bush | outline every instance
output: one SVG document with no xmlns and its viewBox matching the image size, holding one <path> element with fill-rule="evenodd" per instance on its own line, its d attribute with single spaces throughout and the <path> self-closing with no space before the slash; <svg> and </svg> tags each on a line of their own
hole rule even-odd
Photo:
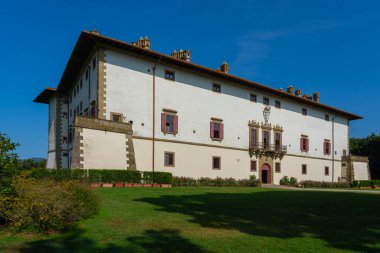
<svg viewBox="0 0 380 253">
<path fill-rule="evenodd" d="M 354 180 L 352 184 L 352 187 L 359 187 L 359 188 L 363 187 L 367 188 L 368 187 L 380 186 L 380 180 Z"/>
<path fill-rule="evenodd" d="M 331 182 L 317 181 L 313 181 L 307 180 L 309 181 L 301 181 L 300 184 L 302 186 L 305 188 L 350 188 L 350 184 L 345 182 Z"/>
<path fill-rule="evenodd" d="M 280 185 L 289 185 L 290 181 L 288 177 L 286 176 L 284 176 L 280 181 Z"/>
<path fill-rule="evenodd" d="M 69 229 L 75 226 L 78 221 L 84 218 L 87 218 L 95 214 L 98 208 L 98 198 L 88 187 L 73 181 L 67 181 L 59 182 L 48 179 L 22 178 L 17 178 L 14 182 L 14 186 L 15 192 L 13 196 L 0 195 L 0 214 L 7 224 L 17 230 L 44 231 L 61 231 Z"/>
<path fill-rule="evenodd" d="M 241 179 L 237 180 L 233 178 L 224 178 L 218 177 L 214 179 L 212 178 L 202 177 L 198 179 L 191 178 L 187 177 L 173 177 L 173 181 L 172 186 L 175 187 L 186 187 L 190 186 L 195 187 L 203 186 L 220 187 L 254 187 L 259 185 L 260 181 L 253 175 L 248 179 Z"/>
<path fill-rule="evenodd" d="M 297 181 L 298 183 L 297 178 L 293 177 L 291 177 L 289 181 L 289 185 L 293 186 L 297 186 Z"/>
<path fill-rule="evenodd" d="M 141 173 L 143 173 L 143 177 L 142 179 L 144 183 L 151 184 L 171 184 L 173 180 L 172 179 L 172 174 L 167 172 L 149 172 L 145 171 Z"/>
</svg>

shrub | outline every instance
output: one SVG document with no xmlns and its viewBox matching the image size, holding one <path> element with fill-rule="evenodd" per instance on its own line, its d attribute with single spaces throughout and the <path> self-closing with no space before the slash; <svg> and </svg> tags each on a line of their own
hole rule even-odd
<svg viewBox="0 0 380 253">
<path fill-rule="evenodd" d="M 352 187 L 359 187 L 359 188 L 363 187 L 368 188 L 366 187 L 380 186 L 380 180 L 354 180 L 352 184 Z"/>
<path fill-rule="evenodd" d="M 294 186 L 298 185 L 297 184 L 297 178 L 293 177 L 291 177 L 289 181 L 289 185 Z"/>
<path fill-rule="evenodd" d="M 168 172 L 149 172 L 146 171 L 142 172 L 143 175 L 142 179 L 144 183 L 151 184 L 171 184 L 173 180 L 172 179 L 172 174 Z"/>
<path fill-rule="evenodd" d="M 286 176 L 284 176 L 280 181 L 280 185 L 289 185 L 290 181 L 288 177 Z"/>
<path fill-rule="evenodd" d="M 98 197 L 87 187 L 73 181 L 67 181 L 59 182 L 48 179 L 22 178 L 17 178 L 14 182 L 15 193 L 14 196 L 0 196 L 0 213 L 8 225 L 17 230 L 48 231 L 53 230 L 59 231 L 66 230 L 75 226 L 80 219 L 87 218 L 94 214 L 97 210 L 98 206 Z"/>
<path fill-rule="evenodd" d="M 306 181 L 301 181 L 300 184 L 301 185 L 306 188 L 344 188 L 350 188 L 350 184 L 345 182 L 333 182 L 315 181 L 308 180 Z"/>
<path fill-rule="evenodd" d="M 237 180 L 233 178 L 224 178 L 218 177 L 214 179 L 213 178 L 203 177 L 197 179 L 186 177 L 173 177 L 173 184 L 172 182 L 173 187 L 186 187 L 191 186 L 193 187 L 198 186 L 227 187 L 254 187 L 259 185 L 260 181 L 253 175 L 248 179 L 241 179 Z"/>
<path fill-rule="evenodd" d="M 88 172 L 88 181 L 91 183 L 97 183 L 102 182 L 102 172 L 101 170 L 93 169 L 89 169 Z"/>
<path fill-rule="evenodd" d="M 193 186 L 197 186 L 197 180 L 193 178 L 187 177 L 173 177 L 172 182 L 172 186 L 175 187 L 180 187 Z"/>
</svg>

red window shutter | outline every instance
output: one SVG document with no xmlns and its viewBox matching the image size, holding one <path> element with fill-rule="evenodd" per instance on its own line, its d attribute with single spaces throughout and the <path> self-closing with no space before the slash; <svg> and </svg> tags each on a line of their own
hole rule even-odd
<svg viewBox="0 0 380 253">
<path fill-rule="evenodd" d="M 166 115 L 165 113 L 161 113 L 161 131 L 164 133 L 168 132 L 166 130 Z"/>
<path fill-rule="evenodd" d="M 222 123 L 220 123 L 219 126 L 219 138 L 222 139 L 224 138 L 224 128 Z"/>
<path fill-rule="evenodd" d="M 178 132 L 178 115 L 174 115 L 173 118 L 173 130 L 174 134 L 177 134 Z"/>
<path fill-rule="evenodd" d="M 300 150 L 303 151 L 304 151 L 303 144 L 303 140 L 304 140 L 301 136 L 300 141 Z"/>
<path fill-rule="evenodd" d="M 331 153 L 331 143 L 329 142 L 327 142 L 327 154 L 330 155 Z"/>
<path fill-rule="evenodd" d="M 214 138 L 214 123 L 212 122 L 210 122 L 210 138 Z"/>
<path fill-rule="evenodd" d="M 306 152 L 309 151 L 309 139 L 306 138 L 305 140 L 306 142 Z"/>
</svg>

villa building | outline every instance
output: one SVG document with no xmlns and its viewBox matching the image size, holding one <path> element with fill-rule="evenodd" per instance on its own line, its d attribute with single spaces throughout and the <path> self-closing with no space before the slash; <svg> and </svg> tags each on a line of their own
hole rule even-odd
<svg viewBox="0 0 380 253">
<path fill-rule="evenodd" d="M 167 55 L 151 50 L 149 38 L 140 38 L 137 42 L 129 43 L 103 36 L 95 31 L 82 31 L 64 71 L 57 88 L 46 88 L 33 101 L 49 105 L 48 152 L 47 168 L 63 168 L 152 170 L 172 172 L 174 176 L 199 177 L 247 178 L 254 174 L 264 182 L 278 184 L 282 176 L 295 177 L 299 180 L 332 181 L 341 181 L 357 179 L 369 179 L 368 160 L 358 157 L 351 157 L 349 153 L 350 121 L 363 118 L 357 115 L 321 103 L 318 91 L 309 96 L 290 86 L 285 89 L 275 89 L 229 74 L 228 63 L 223 63 L 217 70 L 191 63 L 189 50 L 180 50 Z"/>
</svg>

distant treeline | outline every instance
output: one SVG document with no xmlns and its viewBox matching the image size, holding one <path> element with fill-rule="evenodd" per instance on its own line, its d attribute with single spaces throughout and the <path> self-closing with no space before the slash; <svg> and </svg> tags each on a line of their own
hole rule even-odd
<svg viewBox="0 0 380 253">
<path fill-rule="evenodd" d="M 371 135 L 365 138 L 351 138 L 350 143 L 350 151 L 352 155 L 364 156 L 368 156 L 369 160 L 369 166 L 372 180 L 373 179 L 380 179 L 380 135 L 372 134 Z"/>
</svg>

